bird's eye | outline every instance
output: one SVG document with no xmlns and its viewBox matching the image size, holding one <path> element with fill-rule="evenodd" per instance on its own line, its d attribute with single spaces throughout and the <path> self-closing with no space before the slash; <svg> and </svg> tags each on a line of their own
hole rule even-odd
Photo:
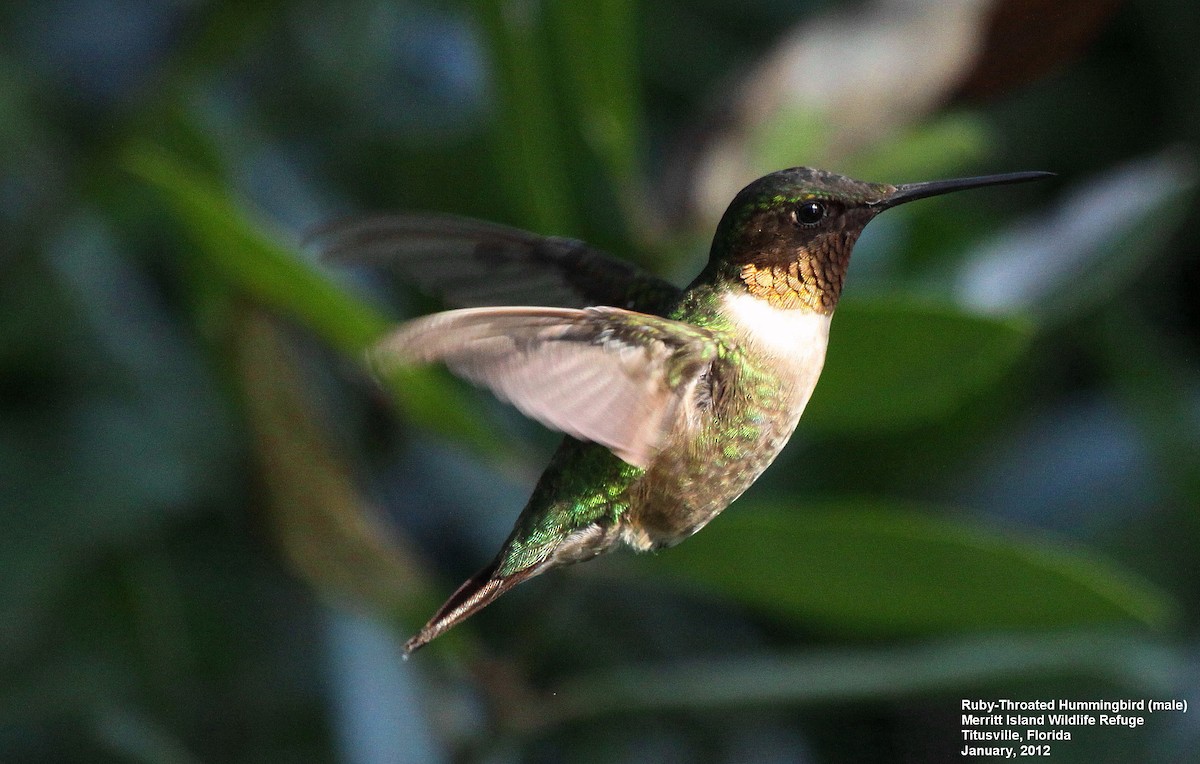
<svg viewBox="0 0 1200 764">
<path fill-rule="evenodd" d="M 793 210 L 791 215 L 793 223 L 802 226 L 814 226 L 826 216 L 826 209 L 825 205 L 817 201 L 807 201 L 796 206 Z"/>
</svg>

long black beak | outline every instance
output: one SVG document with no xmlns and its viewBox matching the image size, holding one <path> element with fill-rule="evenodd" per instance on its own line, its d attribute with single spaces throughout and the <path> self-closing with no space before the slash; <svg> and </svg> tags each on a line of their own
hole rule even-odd
<svg viewBox="0 0 1200 764">
<path fill-rule="evenodd" d="M 910 201 L 953 192 L 987 186 L 1024 182 L 1053 177 L 1055 173 L 1040 171 L 1029 171 L 974 177 L 914 183 L 897 186 L 895 191 L 872 205 L 879 209 L 887 209 Z"/>
</svg>

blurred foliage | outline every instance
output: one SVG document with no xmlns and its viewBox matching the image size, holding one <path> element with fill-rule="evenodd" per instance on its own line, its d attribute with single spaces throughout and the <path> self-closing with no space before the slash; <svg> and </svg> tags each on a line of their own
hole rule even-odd
<svg viewBox="0 0 1200 764">
<path fill-rule="evenodd" d="M 161 4 L 55 0 L 10 3 L 0 14 L 0 523 L 0 761 L 57 761 L 940 761 L 958 751 L 961 697 L 1200 697 L 1200 597 L 1194 572 L 1200 553 L 1200 228 L 1195 201 L 1200 75 L 1193 52 L 1200 11 L 1181 3 L 712 3 L 553 2 Z M 547 456 L 553 439 L 438 370 L 414 370 L 376 384 L 367 379 L 361 352 L 397 317 L 437 307 L 428 295 L 311 261 L 301 242 L 315 226 L 348 213 L 401 208 L 457 212 L 585 239 L 681 281 L 699 269 L 720 207 L 756 174 L 798 163 L 894 182 L 1007 170 L 1053 169 L 1057 181 L 921 202 L 879 218 L 859 242 L 822 382 L 792 444 L 750 493 L 697 537 L 653 557 L 613 556 L 526 584 L 407 662 L 396 647 L 458 582 L 494 554 Z M 1054 750 L 1056 761 L 1194 761 L 1200 740 L 1194 714 L 1153 716 L 1141 730 L 1086 730 Z"/>
<path fill-rule="evenodd" d="M 1171 608 L 1160 596 L 1083 555 L 1013 537 L 938 520 L 904 505 L 859 499 L 814 506 L 789 502 L 783 506 L 754 504 L 754 512 L 737 513 L 720 524 L 722 534 L 710 542 L 706 533 L 694 542 L 662 554 L 658 564 L 665 575 L 676 575 L 811 628 L 874 635 L 1077 626 L 1092 621 L 1118 623 L 1126 619 L 1162 626 Z M 797 581 L 822 581 L 820 588 L 797 586 Z M 782 538 L 790 539 L 786 545 L 772 542 Z"/>
</svg>

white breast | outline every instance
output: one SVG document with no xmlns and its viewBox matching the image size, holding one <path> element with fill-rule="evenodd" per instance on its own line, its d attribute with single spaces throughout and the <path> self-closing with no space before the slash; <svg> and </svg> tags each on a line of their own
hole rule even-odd
<svg viewBox="0 0 1200 764">
<path fill-rule="evenodd" d="M 781 392 L 789 398 L 792 417 L 784 426 L 788 436 L 805 407 L 815 387 L 823 367 L 828 340 L 831 316 L 806 309 L 785 309 L 774 307 L 766 301 L 747 294 L 729 294 L 724 299 L 727 312 L 751 355 L 757 355 L 773 365 L 782 375 L 780 380 L 784 388 Z"/>
<path fill-rule="evenodd" d="M 773 306 L 765 300 L 746 294 L 731 294 L 724 298 L 726 311 L 744 338 L 758 346 L 759 351 L 775 356 L 789 357 L 803 363 L 815 352 L 823 359 L 828 340 L 831 316 L 803 308 L 785 309 Z"/>
</svg>

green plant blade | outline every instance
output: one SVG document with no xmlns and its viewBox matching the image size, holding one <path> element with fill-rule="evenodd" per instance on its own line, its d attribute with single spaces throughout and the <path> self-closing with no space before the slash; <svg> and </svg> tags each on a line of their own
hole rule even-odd
<svg viewBox="0 0 1200 764">
<path fill-rule="evenodd" d="M 575 229 L 564 137 L 553 92 L 550 56 L 544 31 L 546 10 L 539 4 L 515 5 L 489 0 L 477 6 L 478 16 L 490 51 L 497 95 L 498 128 L 494 154 L 497 168 L 516 206 L 521 224 L 538 231 L 565 233 Z"/>
<path fill-rule="evenodd" d="M 884 431 L 908 427 L 949 415 L 975 395 L 1001 380 L 1025 352 L 1031 338 L 1031 326 L 1019 319 L 978 316 L 952 306 L 881 300 L 877 301 L 851 301 L 840 307 L 835 317 L 825 369 L 804 417 L 804 427 L 833 431 Z"/>
<path fill-rule="evenodd" d="M 1141 623 L 1159 627 L 1169 620 L 1174 605 L 1150 585 L 1089 554 L 1027 537 L 945 521 L 901 504 L 840 501 L 802 507 L 744 504 L 714 522 L 711 528 L 644 565 L 644 571 L 725 595 L 777 617 L 821 630 L 875 636 L 1004 629 L 1054 628 L 1112 623 Z"/>
<path fill-rule="evenodd" d="M 134 173 L 155 187 L 179 220 L 209 265 L 232 286 L 263 304 L 291 315 L 319 334 L 334 347 L 350 355 L 361 353 L 383 334 L 389 324 L 386 317 L 371 307 L 353 298 L 295 257 L 264 224 L 255 221 L 216 183 L 163 151 L 143 147 L 131 153 L 127 163 Z"/>
<path fill-rule="evenodd" d="M 283 247 L 265 224 L 255 222 L 216 182 L 189 168 L 164 151 L 142 147 L 128 154 L 126 165 L 158 191 L 193 240 L 205 264 L 236 291 L 269 308 L 296 319 L 342 353 L 361 362 L 366 349 L 386 333 L 390 324 L 382 313 L 345 292 Z M 488 450 L 495 450 L 495 439 L 481 423 L 485 420 L 466 396 L 458 395 L 428 368 L 403 368 L 384 380 L 405 414 L 419 425 Z"/>
<path fill-rule="evenodd" d="M 637 17 L 635 4 L 629 0 L 601 0 L 591 3 L 559 3 L 548 6 L 550 24 L 557 40 L 564 75 L 566 95 L 574 112 L 574 122 L 585 142 L 603 164 L 615 186 L 629 194 L 634 190 L 637 173 L 639 136 L 642 132 L 638 69 L 636 58 Z"/>
<path fill-rule="evenodd" d="M 626 665 L 561 680 L 543 717 L 559 723 L 611 713 L 711 710 L 784 705 L 820 705 L 842 702 L 867 702 L 901 698 L 923 693 L 966 693 L 973 687 L 993 687 L 998 683 L 1064 677 L 1080 677 L 1103 681 L 1146 695 L 1170 693 L 1186 658 L 1175 649 L 1128 633 L 1084 630 L 1041 634 L 968 635 L 914 645 L 827 649 L 765 654 L 739 654 L 671 664 Z"/>
</svg>

